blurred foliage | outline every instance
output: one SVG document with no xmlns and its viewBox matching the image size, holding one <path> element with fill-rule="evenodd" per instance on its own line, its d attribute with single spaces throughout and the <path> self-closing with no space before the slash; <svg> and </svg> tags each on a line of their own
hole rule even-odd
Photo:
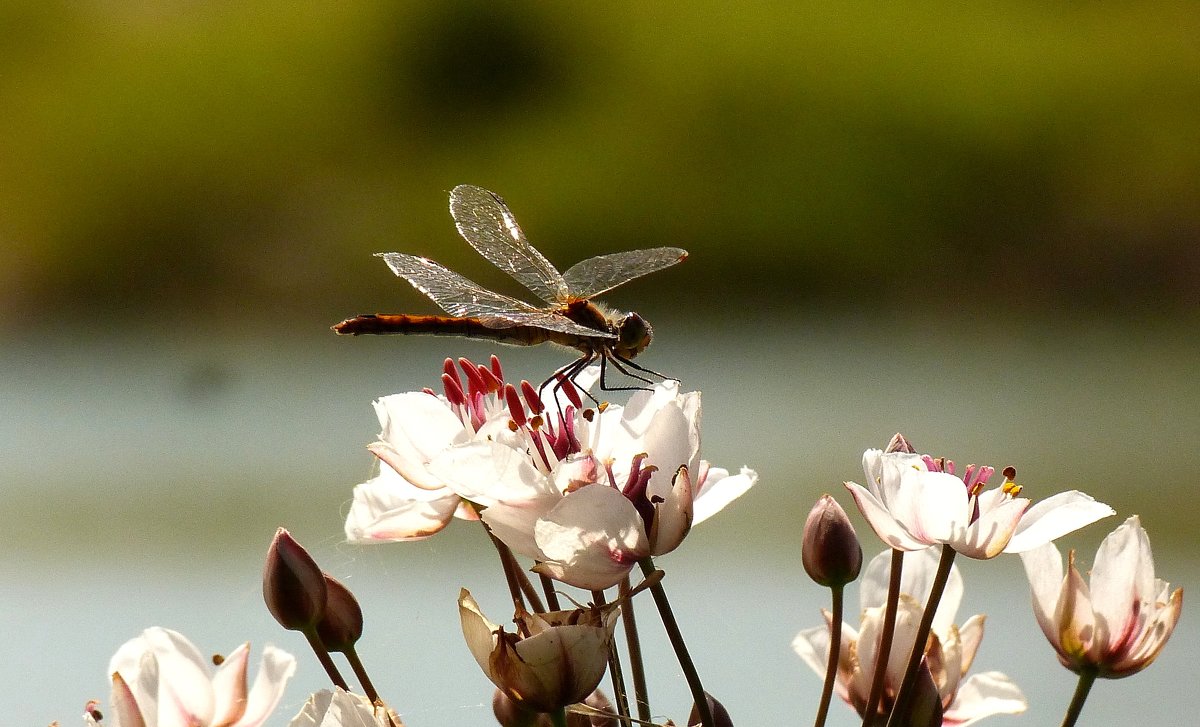
<svg viewBox="0 0 1200 727">
<path fill-rule="evenodd" d="M 370 252 L 393 249 L 429 255 L 489 285 L 510 290 L 455 236 L 446 208 L 446 191 L 459 182 L 477 183 L 505 195 L 534 243 L 562 267 L 601 252 L 671 243 L 693 251 L 687 266 L 641 283 L 646 295 L 689 290 L 689 301 L 771 300 L 781 311 L 805 305 L 987 306 L 1181 310 L 1200 299 L 1200 125 L 1200 13 L 1195 3 L 1009 3 L 999 6 L 936 2 L 860 6 L 818 3 L 690 4 L 686 7 L 492 2 L 380 3 L 122 3 L 82 2 L 0 6 L 0 139 L 0 237 L 11 250 L 0 272 L 0 319 L 10 324 L 31 310 L 84 308 L 122 318 L 152 309 L 218 318 L 255 306 L 266 315 L 336 310 L 339 315 L 412 302 Z"/>
</svg>

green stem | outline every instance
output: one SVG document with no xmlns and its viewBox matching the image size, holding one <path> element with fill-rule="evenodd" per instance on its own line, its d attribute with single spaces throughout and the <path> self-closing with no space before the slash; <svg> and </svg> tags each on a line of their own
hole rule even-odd
<svg viewBox="0 0 1200 727">
<path fill-rule="evenodd" d="M 943 545 L 941 557 L 921 621 L 918 628 L 903 680 L 897 693 L 891 714 L 886 727 L 899 727 L 900 716 L 907 713 L 906 703 L 910 699 L 919 669 L 934 616 L 948 580 L 956 553 L 950 545 Z"/>
<path fill-rule="evenodd" d="M 695 707 L 700 715 L 702 727 L 715 727 L 710 707 L 698 674 L 688 652 L 681 633 L 660 580 L 651 586 L 651 592 L 668 636 L 676 655 L 692 695 Z M 655 570 L 651 556 L 638 561 L 644 575 L 648 578 Z"/>
<path fill-rule="evenodd" d="M 647 723 L 651 722 L 651 714 L 646 677 L 632 600 L 629 596 L 631 585 L 627 575 L 619 585 L 619 591 L 622 598 L 621 609 L 622 623 L 626 639 L 628 653 L 630 657 L 631 669 L 634 685 L 635 701 L 639 719 Z"/>
<path fill-rule="evenodd" d="M 565 708 L 559 708 L 558 710 L 548 713 L 554 727 L 567 727 L 567 718 Z"/>
<path fill-rule="evenodd" d="M 831 627 L 827 671 L 816 718 L 814 723 L 815 727 L 824 727 L 838 670 L 844 602 L 844 591 L 843 586 L 839 584 L 831 587 L 831 600 L 832 604 Z"/>
<path fill-rule="evenodd" d="M 1097 671 L 1093 669 L 1085 669 L 1080 671 L 1077 685 L 1070 704 L 1062 722 L 1062 727 L 1071 727 L 1075 725 L 1097 676 Z"/>
<path fill-rule="evenodd" d="M 904 551 L 893 549 L 891 555 L 891 566 L 888 592 L 886 601 L 883 628 L 878 646 L 872 682 L 868 700 L 863 713 L 863 727 L 870 727 L 878 718 L 878 708 L 881 697 L 893 639 L 902 577 Z"/>
</svg>

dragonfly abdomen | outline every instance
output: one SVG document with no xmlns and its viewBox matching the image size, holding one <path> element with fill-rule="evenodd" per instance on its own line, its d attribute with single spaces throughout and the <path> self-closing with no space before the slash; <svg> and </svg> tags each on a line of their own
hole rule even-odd
<svg viewBox="0 0 1200 727">
<path fill-rule="evenodd" d="M 342 335 L 356 335 L 367 334 L 436 335 L 486 339 L 512 345 L 532 346 L 547 342 L 551 342 L 580 350 L 589 350 L 599 342 L 590 342 L 586 337 L 571 335 L 527 325 L 516 325 L 500 328 L 487 326 L 481 321 L 475 318 L 428 315 L 385 314 L 370 314 L 348 319 L 334 326 L 333 330 Z"/>
</svg>

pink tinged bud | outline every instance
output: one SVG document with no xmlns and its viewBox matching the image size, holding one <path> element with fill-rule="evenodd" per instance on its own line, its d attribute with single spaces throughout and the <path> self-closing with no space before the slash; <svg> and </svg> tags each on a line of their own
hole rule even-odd
<svg viewBox="0 0 1200 727">
<path fill-rule="evenodd" d="M 733 727 L 733 723 L 727 711 L 722 704 L 711 695 L 705 692 L 705 697 L 708 703 L 709 709 L 713 719 L 715 727 Z M 688 725 L 695 725 L 700 723 L 701 719 L 699 711 L 694 703 L 688 719 Z"/>
<path fill-rule="evenodd" d="M 805 570 L 816 583 L 828 587 L 840 586 L 853 581 L 858 577 L 862 562 L 862 552 L 853 527 L 843 509 L 832 496 L 825 494 L 819 499 L 810 512 L 804 528 L 802 551 L 802 559 Z"/>
<path fill-rule="evenodd" d="M 917 452 L 902 433 L 896 433 L 891 439 L 885 449 L 885 453 L 892 453 L 896 452 L 912 454 Z"/>
<path fill-rule="evenodd" d="M 324 574 L 327 595 L 323 617 L 317 625 L 317 633 L 327 651 L 345 653 L 351 651 L 361 636 L 363 628 L 363 613 L 354 595 L 341 583 L 328 574 Z"/>
<path fill-rule="evenodd" d="M 325 576 L 307 551 L 283 528 L 279 528 L 269 548 L 263 574 L 263 593 L 266 604 L 273 617 L 286 629 L 308 632 L 316 627 L 324 614 L 327 592 Z"/>
</svg>

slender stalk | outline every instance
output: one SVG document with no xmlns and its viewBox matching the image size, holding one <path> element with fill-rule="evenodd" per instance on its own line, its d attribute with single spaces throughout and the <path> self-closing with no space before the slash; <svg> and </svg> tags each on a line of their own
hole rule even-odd
<svg viewBox="0 0 1200 727">
<path fill-rule="evenodd" d="M 367 698 L 373 703 L 379 702 L 380 698 L 354 648 L 350 647 L 343 653 L 350 665 L 361 685 Z"/>
<path fill-rule="evenodd" d="M 863 727 L 870 727 L 877 719 L 878 708 L 881 697 L 893 639 L 902 576 L 904 551 L 892 549 L 888 596 L 886 601 L 883 628 L 877 649 L 876 660 L 869 697 L 863 713 Z"/>
<path fill-rule="evenodd" d="M 521 592 L 514 566 L 515 560 L 509 548 L 488 530 L 485 525 L 485 530 L 498 554 L 513 604 L 523 604 Z"/>
<path fill-rule="evenodd" d="M 554 727 L 567 727 L 567 718 L 565 708 L 560 708 L 548 714 Z"/>
<path fill-rule="evenodd" d="M 314 627 L 314 629 L 304 632 L 304 634 L 319 661 L 334 685 L 344 690 L 349 691 L 349 687 L 332 660 L 329 652 L 324 646 Z"/>
<path fill-rule="evenodd" d="M 910 698 L 924 653 L 927 640 L 937 608 L 944 591 L 956 552 L 948 545 L 943 545 L 941 558 L 931 589 L 909 658 L 904 677 L 897 694 L 890 717 L 886 727 L 898 727 L 900 716 L 907 713 L 906 703 Z"/>
<path fill-rule="evenodd" d="M 629 715 L 628 692 L 624 680 L 623 669 L 615 640 L 609 642 L 608 665 L 610 677 L 612 682 L 617 710 L 623 724 L 627 724 Z M 593 602 L 598 608 L 607 603 L 603 590 L 594 590 L 592 594 Z"/>
<path fill-rule="evenodd" d="M 823 688 L 819 705 L 814 723 L 815 727 L 824 727 L 836 678 L 840 654 L 840 645 L 844 605 L 844 588 L 841 584 L 831 587 L 831 600 L 832 606 L 831 629 L 828 664 Z"/>
<path fill-rule="evenodd" d="M 638 718 L 646 722 L 651 722 L 651 714 L 646 677 L 634 611 L 632 599 L 628 598 L 631 588 L 628 576 L 626 576 L 619 585 L 619 591 L 624 600 L 621 604 L 621 615 L 631 667 Z"/>
<path fill-rule="evenodd" d="M 1084 669 L 1079 674 L 1079 679 L 1073 696 L 1062 723 L 1062 727 L 1074 727 L 1097 676 L 1096 669 Z"/>
<path fill-rule="evenodd" d="M 556 611 L 560 610 L 560 606 L 554 584 L 554 581 L 544 574 L 539 574 L 540 583 L 544 594 L 546 598 L 546 603 L 549 611 Z"/>
<path fill-rule="evenodd" d="M 715 725 L 709 704 L 698 674 L 688 652 L 678 625 L 671 608 L 664 589 L 660 581 L 651 585 L 651 592 L 668 636 L 684 674 L 693 698 L 694 705 L 699 714 L 703 727 L 715 727 Z M 649 577 L 655 569 L 651 556 L 638 561 L 644 575 Z"/>
</svg>

